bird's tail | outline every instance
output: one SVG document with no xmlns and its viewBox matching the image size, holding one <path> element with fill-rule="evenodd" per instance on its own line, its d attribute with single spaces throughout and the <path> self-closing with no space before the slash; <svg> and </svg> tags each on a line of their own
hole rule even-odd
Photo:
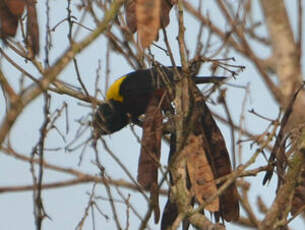
<svg viewBox="0 0 305 230">
<path fill-rule="evenodd" d="M 216 83 L 220 83 L 227 79 L 228 79 L 228 77 L 224 77 L 220 76 L 222 77 L 210 76 L 193 76 L 192 78 L 195 83 L 197 84 L 201 84 L 214 83 L 214 84 Z"/>
</svg>

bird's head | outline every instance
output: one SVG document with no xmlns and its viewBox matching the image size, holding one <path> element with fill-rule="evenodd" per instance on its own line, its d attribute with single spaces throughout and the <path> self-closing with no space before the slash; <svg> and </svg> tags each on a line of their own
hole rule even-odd
<svg viewBox="0 0 305 230">
<path fill-rule="evenodd" d="M 127 125 L 128 123 L 128 118 L 127 114 L 122 111 L 122 103 L 117 101 L 111 100 L 107 101 L 107 102 L 100 104 L 97 110 L 94 115 L 93 122 L 93 126 L 96 131 L 98 135 L 105 135 L 113 133 L 121 129 Z"/>
</svg>

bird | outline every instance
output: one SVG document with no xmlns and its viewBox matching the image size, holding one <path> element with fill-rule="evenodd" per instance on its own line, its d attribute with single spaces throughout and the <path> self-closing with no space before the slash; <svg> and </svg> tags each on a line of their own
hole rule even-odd
<svg viewBox="0 0 305 230">
<path fill-rule="evenodd" d="M 178 80 L 175 79 L 175 71 L 182 73 L 182 67 L 171 67 L 159 66 L 146 69 L 139 69 L 124 75 L 116 80 L 108 89 L 106 93 L 106 100 L 98 106 L 98 108 L 94 115 L 93 121 L 93 125 L 99 135 L 104 135 L 111 134 L 120 130 L 133 121 L 137 121 L 140 115 L 144 114 L 150 101 L 153 96 L 157 96 L 161 99 L 165 92 L 168 92 L 169 88 L 173 87 Z M 223 81 L 227 77 L 221 77 L 211 76 L 207 77 L 201 76 L 191 76 L 192 80 L 197 84 L 214 83 Z"/>
<path fill-rule="evenodd" d="M 137 120 L 142 115 L 149 111 L 150 102 L 157 97 L 160 101 L 160 105 L 161 109 L 167 109 L 168 103 L 172 102 L 174 98 L 170 91 L 179 80 L 179 75 L 182 76 L 183 71 L 181 67 L 172 67 L 159 66 L 146 69 L 140 69 L 126 74 L 114 81 L 107 90 L 105 101 L 99 105 L 94 115 L 93 122 L 93 127 L 98 135 L 105 135 L 114 133 L 125 127 L 129 123 Z M 203 136 L 205 141 L 203 147 L 215 179 L 228 175 L 232 172 L 230 158 L 222 135 L 207 106 L 204 100 L 199 104 L 203 107 L 199 110 L 202 114 L 200 116 L 193 134 Z M 214 212 L 216 221 L 221 218 L 229 222 L 239 218 L 239 210 L 238 191 L 234 182 L 219 197 L 219 211 Z M 169 202 L 166 206 L 162 220 L 163 229 L 175 219 L 178 214 L 178 210 L 176 204 L 171 202 L 169 198 Z M 212 76 L 207 77 L 190 74 L 190 77 L 195 84 L 219 83 L 228 78 Z M 173 155 L 176 151 L 176 138 L 171 138 L 170 155 Z M 154 162 L 160 158 L 156 156 L 151 162 Z M 171 137 L 175 137 L 175 132 L 172 132 Z M 153 170 L 157 171 L 158 167 Z M 217 185 L 219 188 L 222 184 Z M 165 102 L 162 101 L 169 100 Z"/>
</svg>

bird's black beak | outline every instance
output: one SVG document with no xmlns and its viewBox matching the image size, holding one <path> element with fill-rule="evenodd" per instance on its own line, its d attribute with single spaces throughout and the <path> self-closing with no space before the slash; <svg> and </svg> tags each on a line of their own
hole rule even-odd
<svg viewBox="0 0 305 230">
<path fill-rule="evenodd" d="M 121 129 L 127 125 L 128 123 L 127 115 L 123 112 L 121 107 L 121 103 L 116 101 L 111 100 L 100 105 L 94 115 L 93 122 L 93 126 L 95 130 L 95 132 L 99 135 L 105 135 L 113 133 Z"/>
</svg>

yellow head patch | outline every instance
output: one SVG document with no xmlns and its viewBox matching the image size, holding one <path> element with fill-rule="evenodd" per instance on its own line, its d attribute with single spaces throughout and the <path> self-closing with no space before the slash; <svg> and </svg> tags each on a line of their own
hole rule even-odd
<svg viewBox="0 0 305 230">
<path fill-rule="evenodd" d="M 121 102 L 123 102 L 123 97 L 120 93 L 120 88 L 123 81 L 127 76 L 124 76 L 118 79 L 111 85 L 107 91 L 106 95 L 106 99 L 109 100 L 113 99 L 113 100 Z"/>
</svg>

